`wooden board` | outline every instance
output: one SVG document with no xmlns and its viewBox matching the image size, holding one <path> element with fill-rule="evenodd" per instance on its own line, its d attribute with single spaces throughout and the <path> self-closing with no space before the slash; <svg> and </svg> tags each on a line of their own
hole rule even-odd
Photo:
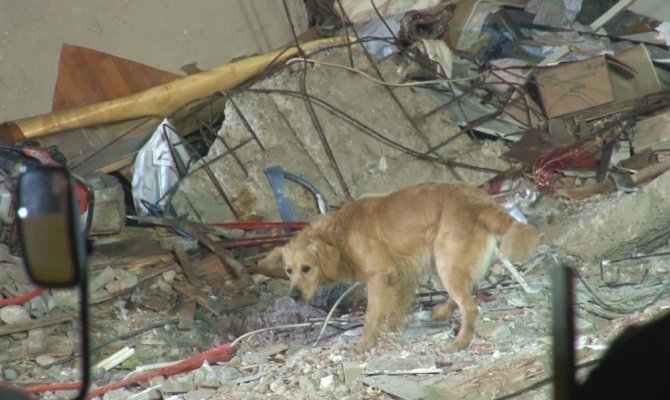
<svg viewBox="0 0 670 400">
<path fill-rule="evenodd" d="M 62 44 L 57 80 L 53 96 L 52 111 L 56 111 L 123 97 L 145 90 L 151 87 L 166 83 L 181 77 L 180 75 L 165 71 L 133 61 L 88 48 L 66 44 Z"/>
</svg>

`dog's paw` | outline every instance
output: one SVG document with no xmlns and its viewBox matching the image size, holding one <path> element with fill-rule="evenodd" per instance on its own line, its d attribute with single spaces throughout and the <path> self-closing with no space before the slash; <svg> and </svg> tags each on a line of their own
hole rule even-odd
<svg viewBox="0 0 670 400">
<path fill-rule="evenodd" d="M 361 354 L 375 346 L 377 341 L 376 338 L 365 337 L 361 337 L 356 344 L 350 351 L 355 355 Z"/>
<path fill-rule="evenodd" d="M 356 347 L 355 346 L 345 351 L 344 355 L 348 358 L 354 358 L 360 355 L 361 353 L 357 351 Z"/>
<path fill-rule="evenodd" d="M 463 341 L 457 339 L 447 344 L 445 348 L 445 351 L 450 353 L 460 351 L 465 349 L 469 347 L 469 342 Z"/>
</svg>

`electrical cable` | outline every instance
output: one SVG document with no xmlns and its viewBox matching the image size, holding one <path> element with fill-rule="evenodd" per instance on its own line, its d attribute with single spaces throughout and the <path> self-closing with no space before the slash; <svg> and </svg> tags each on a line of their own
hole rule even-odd
<svg viewBox="0 0 670 400">
<path fill-rule="evenodd" d="M 460 78 L 428 80 L 426 81 L 418 81 L 399 83 L 393 83 L 384 81 L 376 78 L 359 69 L 340 64 L 333 63 L 309 58 L 295 57 L 286 61 L 287 64 L 291 64 L 297 62 L 306 62 L 329 67 L 343 69 L 358 74 L 371 81 L 377 84 L 392 87 L 409 87 L 424 86 L 434 84 L 440 84 L 452 82 L 464 82 L 477 79 L 489 73 L 489 71 L 483 71 L 474 75 Z"/>
<path fill-rule="evenodd" d="M 670 286 L 670 279 L 666 281 L 660 291 L 649 301 L 641 306 L 630 308 L 626 308 L 616 307 L 609 304 L 602 299 L 586 281 L 581 274 L 580 274 L 575 269 L 575 273 L 579 280 L 591 295 L 591 296 L 595 303 L 606 310 L 622 314 L 632 314 L 643 310 L 658 302 L 668 290 Z"/>
</svg>

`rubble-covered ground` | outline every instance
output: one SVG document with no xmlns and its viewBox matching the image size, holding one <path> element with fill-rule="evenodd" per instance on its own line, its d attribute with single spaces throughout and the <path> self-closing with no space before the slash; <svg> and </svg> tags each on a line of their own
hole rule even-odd
<svg viewBox="0 0 670 400">
<path fill-rule="evenodd" d="M 570 189 L 597 186 L 595 170 L 556 171 L 549 190 L 540 190 L 537 171 L 508 154 L 517 140 L 477 126 L 468 128 L 444 107 L 455 94 L 441 86 L 406 85 L 407 59 L 400 55 L 373 62 L 356 46 L 327 49 L 309 56 L 310 60 L 298 59 L 227 95 L 215 139 L 202 158 L 195 160 L 169 200 L 179 216 L 203 223 L 277 221 L 282 217 L 265 169 L 275 165 L 306 180 L 319 189 L 330 211 L 363 194 L 391 191 L 412 183 L 434 180 L 462 180 L 478 185 L 490 185 L 493 178 L 520 165 L 526 168 L 503 180 L 498 201 L 521 212 L 543 234 L 543 243 L 533 261 L 517 266 L 523 279 L 514 278 L 497 259 L 476 294 L 480 311 L 471 347 L 455 353 L 445 350 L 459 328 L 460 314 L 444 324 L 429 321 L 429 310 L 447 297 L 430 287 L 421 287 L 405 331 L 385 334 L 375 348 L 359 356 L 348 353 L 361 331 L 366 289 L 359 287 L 345 296 L 337 310 L 328 315 L 344 287 L 334 287 L 312 304 L 299 304 L 287 297 L 288 281 L 258 268 L 258 262 L 272 246 L 235 247 L 232 240 L 254 236 L 229 230 L 215 240 L 250 273 L 250 279 L 232 279 L 220 259 L 208 249 L 164 226 L 127 226 L 118 234 L 95 237 L 88 265 L 94 390 L 109 388 L 98 397 L 105 399 L 477 399 L 544 399 L 552 396 L 553 360 L 552 269 L 569 266 L 576 272 L 575 299 L 578 374 L 581 380 L 615 337 L 632 324 L 642 323 L 665 313 L 670 304 L 665 292 L 670 278 L 666 239 L 670 229 L 670 177 L 667 173 L 633 187 L 615 187 L 582 198 L 570 197 Z M 78 297 L 75 290 L 52 289 L 21 305 L 0 305 L 0 370 L 3 380 L 35 390 L 42 399 L 70 398 L 76 392 L 66 385 L 79 379 Z M 7 299 L 33 290 L 18 258 L 3 246 L 0 261 L 0 288 Z M 283 194 L 303 221 L 318 212 L 314 194 L 307 186 L 287 181 Z M 455 73 L 468 82 L 473 67 L 465 62 L 456 66 Z M 487 104 L 477 87 L 461 94 Z M 106 367 L 98 363 L 121 351 L 127 354 Z M 277 228 L 256 234 L 286 234 Z M 208 361 L 188 359 L 209 353 Z M 611 173 L 631 172 L 613 167 Z"/>
<path fill-rule="evenodd" d="M 527 292 L 507 275 L 506 270 L 497 263 L 476 297 L 481 310 L 473 342 L 468 349 L 453 354 L 444 350 L 458 329 L 459 314 L 450 322 L 435 324 L 427 319 L 429 305 L 444 299 L 443 294 L 422 290 L 405 332 L 384 334 L 376 348 L 358 357 L 347 353 L 360 333 L 362 288 L 350 295 L 344 311 L 331 318 L 337 328 L 328 328 L 318 341 L 327 309 L 296 303 L 286 296 L 287 281 L 258 277 L 253 285 L 242 289 L 231 283 L 219 287 L 217 297 L 207 285 L 207 292 L 227 309 L 218 316 L 198 307 L 191 329 L 178 329 L 178 311 L 183 302 L 172 287 L 175 281 L 183 278 L 170 260 L 159 264 L 170 268 L 109 297 L 91 308 L 94 363 L 129 345 L 136 353 L 111 371 L 96 371 L 95 387 L 125 379 L 148 365 L 184 359 L 233 340 L 256 329 L 277 328 L 243 338 L 233 358 L 223 363 L 206 363 L 191 372 L 156 378 L 105 394 L 103 399 L 150 398 L 216 399 L 311 398 L 355 399 L 398 398 L 465 398 L 469 399 L 498 398 L 519 391 L 517 398 L 548 399 L 553 391 L 548 380 L 552 375 L 551 288 L 550 271 L 556 260 L 565 265 L 582 265 L 577 269 L 589 287 L 576 283 L 577 344 L 579 364 L 598 358 L 611 340 L 628 324 L 643 322 L 663 313 L 669 304 L 667 298 L 651 303 L 664 289 L 668 277 L 667 264 L 662 258 L 621 262 L 607 266 L 601 279 L 598 265 L 577 263 L 577 259 L 546 255 L 521 270 L 532 292 Z M 60 290 L 43 295 L 30 303 L 30 312 L 50 320 L 58 316 L 74 323 L 56 324 L 1 335 L 0 344 L 3 348 L 3 373 L 6 379 L 21 385 L 77 381 L 79 372 L 70 355 L 78 342 L 76 326 L 76 291 Z M 3 306 L 0 316 L 8 328 L 30 319 L 25 306 Z M 21 266 L 5 261 L 3 271 L 15 277 Z M 66 398 L 71 391 L 40 394 L 43 399 Z M 118 267 L 110 283 L 120 283 L 128 272 Z M 597 307 L 594 295 L 618 311 Z M 96 270 L 93 281 L 105 271 Z M 151 270 L 156 265 L 136 268 Z"/>
</svg>

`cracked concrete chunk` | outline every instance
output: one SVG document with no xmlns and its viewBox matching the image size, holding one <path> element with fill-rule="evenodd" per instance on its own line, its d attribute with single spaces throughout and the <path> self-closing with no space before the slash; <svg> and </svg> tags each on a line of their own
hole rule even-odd
<svg viewBox="0 0 670 400">
<path fill-rule="evenodd" d="M 622 257 L 639 252 L 648 252 L 666 244 L 670 228 L 670 174 L 665 173 L 636 192 L 625 194 L 616 194 L 604 199 L 597 199 L 597 206 L 588 206 L 589 202 L 581 202 L 581 207 L 563 219 L 553 224 L 545 224 L 541 227 L 546 243 L 561 249 L 570 254 L 588 259 L 599 259 L 605 257 Z"/>
<path fill-rule="evenodd" d="M 190 392 L 196 390 L 196 384 L 191 382 L 187 382 L 167 381 L 162 384 L 160 388 L 161 392 L 169 394 L 182 393 Z"/>
<path fill-rule="evenodd" d="M 302 391 L 307 392 L 311 392 L 315 390 L 315 386 L 313 380 L 308 377 L 303 375 L 298 378 L 298 380 L 299 386 Z"/>
<path fill-rule="evenodd" d="M 184 400 L 198 400 L 207 399 L 214 395 L 216 391 L 212 389 L 199 389 L 184 394 L 183 397 Z"/>
<path fill-rule="evenodd" d="M 328 391 L 332 389 L 334 381 L 334 377 L 333 375 L 329 375 L 324 377 L 320 379 L 319 389 L 323 391 Z"/>
<path fill-rule="evenodd" d="M 370 360 L 362 371 L 365 375 L 382 374 L 393 375 L 402 374 L 415 374 L 438 373 L 442 370 L 437 368 L 435 357 L 431 356 L 424 356 L 411 353 L 404 353 L 399 355 L 395 354 L 386 355 Z"/>
<path fill-rule="evenodd" d="M 0 308 L 0 319 L 6 324 L 13 324 L 27 322 L 31 320 L 29 313 L 21 306 L 17 305 L 11 305 Z"/>
<path fill-rule="evenodd" d="M 432 387 L 407 378 L 395 376 L 384 375 L 368 376 L 361 379 L 363 383 L 373 388 L 376 388 L 404 400 L 440 400 L 445 398 L 443 393 Z"/>
<path fill-rule="evenodd" d="M 360 363 L 349 361 L 344 361 L 342 365 L 344 375 L 345 383 L 349 388 L 353 383 L 355 381 L 364 375 L 363 372 L 364 365 L 361 365 Z"/>
<path fill-rule="evenodd" d="M 236 107 L 226 105 L 224 123 L 218 135 L 226 144 L 216 141 L 203 161 L 195 164 L 174 195 L 173 203 L 179 215 L 198 215 L 205 221 L 219 222 L 235 217 L 222 203 L 221 194 L 202 165 L 206 163 L 241 218 L 257 215 L 271 221 L 279 218 L 274 196 L 264 169 L 276 165 L 311 182 L 320 190 L 328 205 L 341 204 L 347 197 L 344 187 L 354 198 L 366 193 L 385 192 L 419 181 L 466 179 L 480 184 L 490 178 L 490 173 L 467 169 L 455 171 L 438 162 L 425 160 L 416 155 L 426 153 L 443 159 L 447 157 L 465 163 L 503 170 L 510 165 L 499 156 L 506 150 L 504 145 L 496 142 L 482 143 L 469 139 L 445 113 L 429 113 L 440 103 L 425 93 L 399 88 L 394 93 L 410 115 L 417 120 L 413 125 L 383 87 L 366 79 L 342 70 L 317 66 L 308 70 L 306 77 L 306 91 L 313 96 L 312 103 L 325 137 L 319 134 L 306 109 L 305 100 L 293 88 L 299 87 L 301 74 L 287 69 L 259 82 L 250 89 L 234 96 Z M 313 196 L 296 183 L 286 182 L 284 195 L 291 201 L 298 217 L 305 218 L 317 213 Z M 347 64 L 348 55 L 345 49 L 330 49 L 312 56 L 332 63 Z M 378 65 L 390 81 L 398 79 L 393 60 L 384 60 Z M 354 48 L 353 55 L 357 67 L 365 70 L 370 68 L 368 60 Z M 489 150 L 483 161 L 479 150 L 485 147 Z M 333 155 L 333 159 L 324 155 L 326 145 Z M 236 148 L 234 157 L 230 156 L 230 148 Z M 254 132 L 255 138 L 247 128 L 246 121 Z M 449 139 L 449 146 L 438 145 Z"/>
<path fill-rule="evenodd" d="M 107 267 L 100 272 L 95 274 L 90 281 L 89 286 L 90 293 L 94 293 L 107 284 L 113 281 L 115 277 L 114 269 L 110 267 Z"/>
<path fill-rule="evenodd" d="M 138 277 L 135 275 L 124 270 L 117 270 L 115 276 L 116 274 L 116 280 L 112 281 L 105 285 L 105 288 L 108 292 L 113 293 L 119 292 L 123 290 L 131 288 L 136 286 L 138 282 Z"/>
<path fill-rule="evenodd" d="M 475 331 L 477 335 L 483 338 L 494 341 L 507 339 L 511 337 L 511 327 L 507 324 L 502 324 L 498 321 L 479 321 L 475 326 Z"/>
</svg>

